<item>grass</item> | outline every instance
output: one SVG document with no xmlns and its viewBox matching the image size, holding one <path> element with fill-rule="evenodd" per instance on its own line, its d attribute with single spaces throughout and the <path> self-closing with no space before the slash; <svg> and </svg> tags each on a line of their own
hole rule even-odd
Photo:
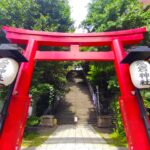
<svg viewBox="0 0 150 150">
<path fill-rule="evenodd" d="M 106 132 L 103 130 L 95 126 L 94 127 L 94 128 L 97 132 L 107 143 L 107 144 L 118 147 L 127 147 L 127 142 L 125 137 L 122 137 L 118 136 L 119 135 L 115 132 L 108 132 L 108 129 Z"/>
<path fill-rule="evenodd" d="M 34 147 L 39 146 L 44 143 L 53 132 L 54 130 L 54 128 L 52 128 L 42 131 L 35 131 L 25 132 L 23 139 L 22 146 L 25 147 Z"/>
<path fill-rule="evenodd" d="M 111 140 L 110 144 L 114 145 L 115 146 L 123 147 L 127 147 L 127 142 L 125 137 L 117 136 L 119 135 L 115 132 L 114 132 L 110 134 L 109 135 L 109 136 Z"/>
</svg>

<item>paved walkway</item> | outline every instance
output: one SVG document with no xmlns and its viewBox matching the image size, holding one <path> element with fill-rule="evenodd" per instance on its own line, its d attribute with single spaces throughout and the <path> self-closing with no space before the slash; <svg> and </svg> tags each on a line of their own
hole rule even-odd
<svg viewBox="0 0 150 150">
<path fill-rule="evenodd" d="M 21 149 L 23 150 L 127 150 L 127 148 L 122 148 L 110 146 L 99 136 L 91 125 L 60 125 L 56 130 L 48 139 L 44 144 L 38 147 L 26 148 Z"/>
</svg>

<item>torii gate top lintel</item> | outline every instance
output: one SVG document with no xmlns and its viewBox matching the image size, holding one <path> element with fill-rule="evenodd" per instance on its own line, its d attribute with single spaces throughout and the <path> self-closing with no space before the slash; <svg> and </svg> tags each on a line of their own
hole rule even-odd
<svg viewBox="0 0 150 150">
<path fill-rule="evenodd" d="M 7 36 L 6 36 L 10 41 L 21 44 L 20 43 L 24 44 L 31 38 L 33 38 L 38 41 L 39 44 L 41 45 L 45 44 L 51 46 L 69 46 L 75 44 L 82 46 L 96 46 L 111 45 L 112 40 L 116 39 L 116 38 L 120 40 L 125 44 L 134 44 L 142 40 L 143 38 L 143 33 L 146 32 L 146 27 L 139 28 L 127 30 L 117 31 L 110 32 L 90 33 L 85 33 L 81 34 L 77 33 L 69 33 L 51 32 L 35 31 L 17 28 L 5 26 L 2 28 L 6 33 L 7 31 Z M 58 39 L 59 37 L 59 41 Z"/>
<path fill-rule="evenodd" d="M 136 34 L 146 32 L 146 27 L 142 27 L 133 29 L 125 30 L 116 31 L 106 32 L 100 32 L 84 33 L 71 33 L 55 32 L 50 32 L 40 31 L 36 31 L 20 28 L 11 27 L 7 26 L 3 26 L 3 28 L 2 29 L 8 32 L 11 32 L 23 34 L 38 35 L 40 35 L 44 36 L 44 35 L 48 36 L 46 35 L 51 36 L 60 36 L 58 37 L 63 36 L 63 37 L 66 36 L 75 36 L 73 37 L 77 36 L 75 37 L 81 36 L 85 37 L 86 36 L 108 36 L 123 35 Z"/>
<path fill-rule="evenodd" d="M 117 31 L 110 32 L 94 33 L 82 33 L 84 34 L 70 33 L 51 32 L 35 31 L 17 28 L 5 26 L 4 25 L 3 29 L 6 33 L 6 37 L 10 42 L 18 44 L 23 44 L 27 45 L 30 39 L 35 40 L 38 44 L 38 49 L 36 52 L 35 59 L 39 61 L 63 61 L 67 60 L 72 61 L 76 60 L 93 61 L 114 61 L 114 54 L 110 47 L 110 50 L 106 52 L 82 52 L 80 51 L 80 47 L 87 46 L 107 46 L 111 47 L 114 40 L 117 39 L 124 45 L 133 44 L 139 43 L 144 38 L 142 33 L 146 32 L 146 28 L 145 27 L 136 29 Z M 70 51 L 58 51 L 60 52 L 52 51 L 40 51 L 39 46 L 63 46 L 70 47 Z"/>
</svg>

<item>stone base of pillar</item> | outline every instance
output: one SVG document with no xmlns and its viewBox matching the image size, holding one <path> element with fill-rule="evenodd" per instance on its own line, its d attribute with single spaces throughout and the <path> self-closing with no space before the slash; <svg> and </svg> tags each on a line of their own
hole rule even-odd
<svg viewBox="0 0 150 150">
<path fill-rule="evenodd" d="M 105 128 L 112 127 L 112 116 L 108 115 L 100 115 L 102 116 L 98 116 L 97 119 L 97 127 Z"/>
<path fill-rule="evenodd" d="M 57 119 L 53 117 L 55 116 L 51 115 L 44 115 L 46 116 L 42 116 L 41 119 L 41 124 L 39 125 L 44 126 L 48 126 L 53 127 L 57 125 Z"/>
</svg>

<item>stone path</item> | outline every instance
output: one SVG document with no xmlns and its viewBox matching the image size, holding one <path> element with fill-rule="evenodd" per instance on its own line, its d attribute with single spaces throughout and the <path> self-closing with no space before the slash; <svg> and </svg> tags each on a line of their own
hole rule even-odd
<svg viewBox="0 0 150 150">
<path fill-rule="evenodd" d="M 23 150 L 127 150 L 127 148 L 121 148 L 108 145 L 103 139 L 99 136 L 91 125 L 60 125 L 62 126 L 58 126 L 58 127 L 56 130 L 48 139 L 44 144 L 38 147 L 24 148 L 21 149 Z"/>
</svg>

